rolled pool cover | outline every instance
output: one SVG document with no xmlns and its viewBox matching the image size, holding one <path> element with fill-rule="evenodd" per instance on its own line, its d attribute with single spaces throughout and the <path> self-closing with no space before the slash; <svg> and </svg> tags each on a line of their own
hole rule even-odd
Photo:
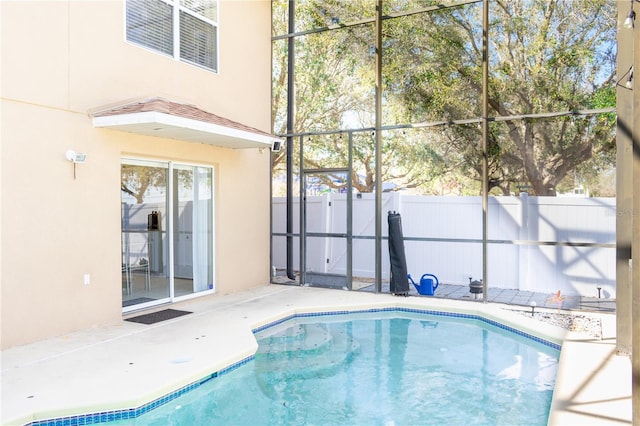
<svg viewBox="0 0 640 426">
<path fill-rule="evenodd" d="M 401 295 L 406 296 L 409 292 L 409 285 L 402 228 L 400 213 L 388 211 L 388 244 L 389 250 L 391 271 L 390 292 L 395 295 Z"/>
</svg>

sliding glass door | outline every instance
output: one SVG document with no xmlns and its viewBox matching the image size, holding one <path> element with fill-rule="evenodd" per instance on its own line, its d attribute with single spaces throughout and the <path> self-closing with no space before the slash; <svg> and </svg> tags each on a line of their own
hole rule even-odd
<svg viewBox="0 0 640 426">
<path fill-rule="evenodd" d="M 170 295 L 170 275 L 167 261 L 169 253 L 167 236 L 168 228 L 167 218 L 169 201 L 168 188 L 169 184 L 168 165 L 164 163 L 129 160 L 121 164 L 121 227 L 123 308 L 152 303 L 168 299 Z"/>
<path fill-rule="evenodd" d="M 121 169 L 122 254 L 122 272 L 123 310 L 126 311 L 187 297 L 197 293 L 214 290 L 213 168 L 209 167 L 131 159 L 123 159 Z"/>
<path fill-rule="evenodd" d="M 212 181 L 213 177 L 211 168 L 180 165 L 174 165 L 173 170 L 174 193 L 173 202 L 173 244 L 174 284 L 175 296 L 179 296 L 213 289 L 213 214 Z"/>
</svg>

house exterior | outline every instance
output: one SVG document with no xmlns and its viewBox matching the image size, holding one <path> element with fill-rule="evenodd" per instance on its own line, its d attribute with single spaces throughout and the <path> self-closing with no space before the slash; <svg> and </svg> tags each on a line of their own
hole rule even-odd
<svg viewBox="0 0 640 426">
<path fill-rule="evenodd" d="M 117 321 L 125 314 L 195 297 L 222 295 L 269 283 L 270 171 L 271 146 L 278 140 L 270 134 L 271 72 L 271 3 L 267 1 L 197 0 L 110 0 L 4 1 L 0 2 L 1 24 L 1 333 L 2 349 Z"/>
</svg>

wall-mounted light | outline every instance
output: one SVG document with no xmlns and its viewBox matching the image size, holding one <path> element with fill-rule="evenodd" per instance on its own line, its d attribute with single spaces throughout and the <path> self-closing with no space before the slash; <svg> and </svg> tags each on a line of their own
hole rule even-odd
<svg viewBox="0 0 640 426">
<path fill-rule="evenodd" d="M 629 29 L 634 28 L 634 23 L 636 14 L 633 8 L 634 2 L 635 1 L 639 1 L 640 3 L 640 0 L 631 0 L 631 5 L 629 13 L 623 24 L 623 27 Z"/>
<path fill-rule="evenodd" d="M 631 90 L 633 90 L 633 66 L 631 66 L 626 73 L 622 75 L 620 79 L 618 80 L 617 85 L 618 86 Z M 626 78 L 624 85 L 620 84 Z"/>
<path fill-rule="evenodd" d="M 74 171 L 74 181 L 76 178 L 76 164 L 82 164 L 86 162 L 87 158 L 87 154 L 83 153 L 76 153 L 76 152 L 72 150 L 68 150 L 65 154 L 66 159 L 72 162 L 73 163 Z"/>
<path fill-rule="evenodd" d="M 72 150 L 68 150 L 65 155 L 67 159 L 68 160 L 74 162 L 72 163 L 77 163 L 81 164 L 86 162 L 87 156 L 86 154 L 82 153 L 76 153 L 76 152 Z"/>
</svg>

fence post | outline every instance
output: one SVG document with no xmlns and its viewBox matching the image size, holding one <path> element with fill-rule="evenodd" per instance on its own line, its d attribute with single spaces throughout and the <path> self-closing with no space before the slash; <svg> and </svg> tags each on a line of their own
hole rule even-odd
<svg viewBox="0 0 640 426">
<path fill-rule="evenodd" d="M 400 192 L 392 192 L 392 200 L 391 205 L 393 206 L 393 210 L 400 212 L 402 209 L 402 203 L 401 196 Z"/>
<path fill-rule="evenodd" d="M 321 200 L 322 198 L 321 208 L 323 217 L 321 233 L 329 233 L 333 232 L 333 213 L 332 208 L 334 200 L 333 199 L 333 192 L 322 194 Z M 322 264 L 322 268 L 320 270 L 324 273 L 329 273 L 329 264 L 333 262 L 332 255 L 332 238 L 327 237 L 323 237 L 324 244 L 323 245 L 323 255 L 321 260 Z"/>
<path fill-rule="evenodd" d="M 528 290 L 530 287 L 529 266 L 530 254 L 530 246 L 525 244 L 516 245 L 518 252 L 518 265 L 516 266 L 518 269 L 518 290 Z M 527 192 L 520 192 L 520 208 L 521 210 L 519 232 L 518 239 L 522 241 L 529 241 L 529 197 Z"/>
</svg>

